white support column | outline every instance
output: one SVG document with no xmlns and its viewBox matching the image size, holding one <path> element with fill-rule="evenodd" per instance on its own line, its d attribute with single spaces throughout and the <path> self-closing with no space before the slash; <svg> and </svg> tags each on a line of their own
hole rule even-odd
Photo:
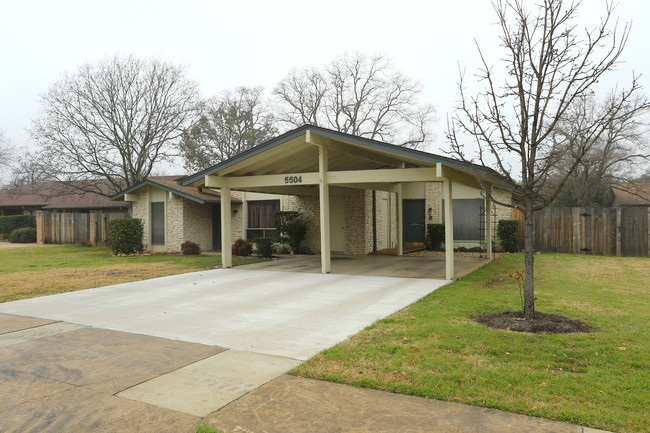
<svg viewBox="0 0 650 433">
<path fill-rule="evenodd" d="M 445 247 L 446 269 L 446 280 L 452 280 L 454 276 L 454 254 L 453 247 L 454 249 L 453 226 L 453 203 L 452 184 L 451 180 L 447 179 L 443 182 L 443 195 L 445 202 Z"/>
<path fill-rule="evenodd" d="M 485 219 L 486 227 L 486 240 L 487 258 L 492 260 L 493 256 L 492 247 L 493 242 L 492 221 L 492 201 L 490 200 L 490 196 L 486 193 L 485 204 L 485 209 L 486 215 Z M 491 185 L 489 188 L 491 189 Z"/>
<path fill-rule="evenodd" d="M 396 198 L 396 236 L 397 240 L 396 253 L 397 256 L 403 256 L 403 206 L 402 189 L 402 185 L 398 183 L 397 187 Z"/>
<path fill-rule="evenodd" d="M 327 181 L 328 163 L 328 149 L 319 145 L 319 191 L 320 213 L 321 262 L 322 266 L 322 273 L 330 273 L 331 269 L 330 227 L 329 187 Z"/>
<path fill-rule="evenodd" d="M 231 210 L 231 194 L 230 187 L 226 185 L 222 185 L 220 190 L 221 198 L 220 202 L 221 216 L 221 226 L 222 252 L 221 250 L 222 258 L 222 268 L 232 268 L 232 249 L 231 251 L 232 238 L 231 221 L 232 217 Z"/>
</svg>

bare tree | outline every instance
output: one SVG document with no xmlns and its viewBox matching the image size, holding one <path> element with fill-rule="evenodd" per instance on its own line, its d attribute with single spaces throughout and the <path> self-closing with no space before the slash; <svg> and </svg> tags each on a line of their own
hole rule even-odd
<svg viewBox="0 0 650 433">
<path fill-rule="evenodd" d="M 184 159 L 186 169 L 192 171 L 202 170 L 236 155 L 271 138 L 277 131 L 275 127 L 273 118 L 269 111 L 268 105 L 264 99 L 262 87 L 251 88 L 241 87 L 233 91 L 224 92 L 220 97 L 212 98 L 205 103 L 204 109 L 199 121 L 184 133 L 178 146 Z"/>
<path fill-rule="evenodd" d="M 6 168 L 10 167 L 13 161 L 14 157 L 14 149 L 10 145 L 9 141 L 4 132 L 4 131 L 0 130 L 0 166 L 4 166 Z"/>
<path fill-rule="evenodd" d="M 638 174 L 638 168 L 645 166 L 650 158 L 650 149 L 647 137 L 648 126 L 641 115 L 648 110 L 640 96 L 624 105 L 619 116 L 607 124 L 601 137 L 579 161 L 572 174 L 567 178 L 565 186 L 558 195 L 553 205 L 558 206 L 609 206 L 612 200 L 610 189 L 612 184 L 623 183 L 631 183 Z M 560 146 L 570 146 L 572 140 L 579 139 L 583 125 L 594 121 L 602 111 L 607 109 L 608 101 L 598 104 L 594 97 L 578 98 L 567 112 L 566 117 L 559 122 L 557 130 L 552 135 L 552 139 Z M 575 156 L 562 162 L 551 168 L 551 174 L 547 183 L 548 195 L 557 189 L 557 183 L 561 181 L 568 169 L 566 165 L 571 163 Z"/>
<path fill-rule="evenodd" d="M 608 126 L 647 107 L 647 100 L 635 97 L 641 87 L 634 76 L 630 88 L 615 91 L 604 106 L 561 140 L 553 139 L 563 121 L 570 117 L 569 112 L 578 99 L 592 96 L 595 85 L 604 74 L 615 67 L 629 37 L 629 25 L 619 29 L 617 23 L 612 21 L 612 5 L 608 4 L 605 16 L 594 29 L 585 29 L 581 37 L 575 20 L 580 3 L 560 0 L 542 0 L 530 10 L 525 8 L 521 0 L 498 0 L 493 3 L 501 30 L 500 42 L 505 51 L 502 71 L 491 66 L 479 46 L 478 51 L 483 64 L 476 77 L 485 88 L 473 97 L 467 96 L 462 73 L 459 82 L 460 103 L 448 124 L 447 137 L 451 144 L 451 153 L 465 161 L 492 166 L 510 182 L 518 185 L 514 193 L 522 199 L 514 205 L 525 214 L 525 265 L 524 318 L 534 318 L 534 212 L 543 208 L 555 199 L 585 156 L 607 134 Z M 554 188 L 547 188 L 553 170 L 561 161 L 564 167 L 562 175 L 554 181 Z M 462 141 L 468 135 L 478 147 L 477 155 L 471 155 Z M 496 198 L 487 190 L 490 200 Z"/>
<path fill-rule="evenodd" d="M 274 91 L 278 107 L 278 120 L 292 126 L 299 126 L 305 123 L 334 129 L 346 133 L 415 148 L 425 145 L 431 137 L 429 127 L 433 120 L 434 110 L 432 106 L 420 104 L 418 100 L 422 85 L 398 72 L 388 59 L 379 55 L 369 57 L 361 53 L 341 55 L 323 69 L 309 68 L 291 71 L 278 85 Z"/>
<path fill-rule="evenodd" d="M 185 78 L 182 68 L 157 60 L 142 60 L 132 56 L 124 57 L 115 56 L 94 64 L 84 64 L 73 74 L 65 74 L 41 98 L 41 112 L 30 131 L 39 146 L 31 161 L 45 177 L 66 183 L 75 189 L 109 195 L 138 183 L 148 176 L 155 164 L 173 157 L 173 143 L 194 120 L 197 112 L 198 91 L 194 83 Z M 93 179 L 106 179 L 110 185 L 110 191 L 99 189 Z"/>
</svg>

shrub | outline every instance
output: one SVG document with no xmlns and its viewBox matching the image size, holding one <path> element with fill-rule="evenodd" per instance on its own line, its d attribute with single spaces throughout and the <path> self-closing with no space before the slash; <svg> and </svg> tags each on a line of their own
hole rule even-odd
<svg viewBox="0 0 650 433">
<path fill-rule="evenodd" d="M 35 243 L 36 241 L 37 233 L 36 228 L 30 227 L 25 227 L 23 228 L 15 229 L 10 233 L 8 238 L 9 242 L 14 243 Z"/>
<path fill-rule="evenodd" d="M 232 247 L 232 254 L 235 256 L 250 256 L 253 250 L 253 246 L 250 240 L 246 240 L 239 237 L 234 243 Z"/>
<path fill-rule="evenodd" d="M 143 243 L 143 224 L 142 220 L 135 218 L 119 218 L 109 221 L 108 228 L 108 232 L 109 244 L 114 254 L 132 254 L 142 252 L 144 248 Z"/>
<path fill-rule="evenodd" d="M 445 231 L 444 224 L 427 224 L 427 242 L 429 249 L 433 251 L 440 250 L 445 237 Z"/>
<path fill-rule="evenodd" d="M 14 216 L 4 216 L 0 217 L 0 235 L 6 238 L 11 234 L 14 230 L 22 228 L 36 228 L 36 220 L 35 215 L 16 215 Z"/>
<path fill-rule="evenodd" d="M 185 241 L 180 247 L 183 254 L 184 255 L 199 255 L 202 253 L 198 244 L 188 240 L 189 241 Z"/>
<path fill-rule="evenodd" d="M 507 252 L 516 252 L 520 250 L 519 245 L 519 220 L 499 220 L 497 228 L 497 234 L 500 240 L 502 248 Z"/>
<path fill-rule="evenodd" d="M 261 237 L 254 239 L 255 249 L 257 257 L 264 258 L 271 258 L 273 253 L 273 239 Z"/>
<path fill-rule="evenodd" d="M 307 223 L 302 218 L 302 213 L 298 211 L 279 211 L 275 213 L 276 230 L 281 234 L 280 241 L 289 245 L 290 248 L 293 253 L 299 253 L 300 245 L 305 238 L 307 229 Z"/>
</svg>

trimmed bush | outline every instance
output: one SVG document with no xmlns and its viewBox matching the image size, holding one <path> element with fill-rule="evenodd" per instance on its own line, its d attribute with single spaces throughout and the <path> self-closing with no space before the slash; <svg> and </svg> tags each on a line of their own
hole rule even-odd
<svg viewBox="0 0 650 433">
<path fill-rule="evenodd" d="M 235 256 L 251 256 L 253 249 L 253 245 L 250 240 L 247 240 L 240 238 L 233 243 L 232 250 L 232 254 Z"/>
<path fill-rule="evenodd" d="M 270 238 L 266 238 L 262 237 L 254 239 L 255 248 L 256 256 L 260 258 L 271 258 L 273 253 L 273 240 Z"/>
<path fill-rule="evenodd" d="M 503 250 L 507 252 L 517 252 L 520 250 L 519 227 L 519 220 L 498 220 L 497 233 L 500 240 Z"/>
<path fill-rule="evenodd" d="M 180 247 L 183 254 L 184 255 L 199 255 L 202 253 L 198 244 L 188 240 L 189 241 L 185 241 Z"/>
<path fill-rule="evenodd" d="M 445 235 L 445 228 L 444 224 L 427 224 L 427 239 L 428 249 L 432 251 L 436 251 L 441 249 L 442 242 L 444 241 Z"/>
<path fill-rule="evenodd" d="M 14 230 L 22 228 L 36 228 L 36 219 L 35 215 L 16 215 L 14 216 L 4 216 L 0 217 L 0 235 L 6 238 L 11 234 Z"/>
<path fill-rule="evenodd" d="M 293 253 L 298 253 L 300 249 L 300 245 L 306 236 L 307 224 L 302 218 L 302 213 L 298 211 L 279 211 L 275 213 L 275 222 L 277 231 L 281 234 L 280 242 L 288 244 Z"/>
<path fill-rule="evenodd" d="M 144 250 L 143 241 L 143 234 L 144 232 L 142 220 L 135 218 L 117 218 L 109 221 L 108 226 L 108 232 L 109 244 L 114 254 L 129 254 L 140 253 Z"/>
<path fill-rule="evenodd" d="M 36 228 L 30 227 L 24 227 L 26 228 L 21 228 L 13 230 L 9 235 L 8 240 L 12 243 L 35 243 L 37 234 Z"/>
</svg>

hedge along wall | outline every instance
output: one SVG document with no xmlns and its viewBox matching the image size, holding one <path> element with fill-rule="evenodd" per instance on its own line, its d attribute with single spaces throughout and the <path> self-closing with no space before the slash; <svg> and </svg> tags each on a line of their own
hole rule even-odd
<svg viewBox="0 0 650 433">
<path fill-rule="evenodd" d="M 14 216 L 4 216 L 0 217 L 0 236 L 6 239 L 13 230 L 21 228 L 36 228 L 36 216 L 32 215 L 18 215 Z"/>
</svg>

